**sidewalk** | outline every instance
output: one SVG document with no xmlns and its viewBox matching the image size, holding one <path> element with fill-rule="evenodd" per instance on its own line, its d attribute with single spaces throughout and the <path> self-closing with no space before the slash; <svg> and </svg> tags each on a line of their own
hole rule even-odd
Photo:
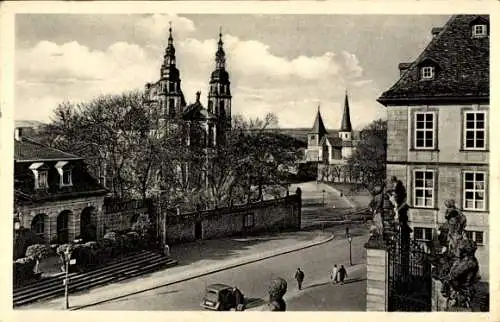
<svg viewBox="0 0 500 322">
<path fill-rule="evenodd" d="M 333 239 L 332 233 L 312 232 L 301 232 L 286 233 L 264 236 L 257 236 L 245 238 L 231 238 L 216 240 L 209 240 L 191 244 L 175 245 L 171 246 L 171 255 L 180 265 L 141 277 L 70 295 L 70 310 L 76 310 L 102 302 L 123 297 L 172 284 L 181 282 L 250 263 L 324 243 Z M 59 310 L 64 308 L 64 297 L 19 307 L 18 310 L 29 309 Z"/>
</svg>

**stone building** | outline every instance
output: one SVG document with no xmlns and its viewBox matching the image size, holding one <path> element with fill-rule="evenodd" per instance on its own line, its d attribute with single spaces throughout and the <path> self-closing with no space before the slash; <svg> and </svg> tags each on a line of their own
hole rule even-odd
<svg viewBox="0 0 500 322">
<path fill-rule="evenodd" d="M 481 275 L 487 280 L 489 263 L 489 190 L 490 186 L 489 161 L 489 16 L 459 15 L 453 17 L 441 28 L 432 28 L 433 38 L 416 60 L 410 63 L 399 63 L 400 78 L 391 88 L 382 94 L 378 101 L 387 107 L 388 122 L 387 145 L 387 177 L 395 176 L 403 182 L 407 190 L 407 199 L 410 206 L 409 220 L 413 230 L 413 237 L 418 240 L 430 240 L 436 232 L 438 225 L 445 222 L 444 200 L 454 199 L 457 206 L 467 217 L 467 236 L 478 244 L 477 256 L 480 263 Z"/>
<path fill-rule="evenodd" d="M 327 131 L 323 122 L 319 107 L 316 116 L 312 129 L 308 135 L 308 146 L 305 155 L 306 161 L 311 162 L 317 162 L 318 166 L 318 172 L 317 177 L 320 181 L 343 182 L 356 182 L 357 180 L 354 171 L 350 171 L 347 167 L 347 161 L 351 156 L 359 140 L 359 132 L 353 131 L 351 123 L 349 102 L 347 92 L 345 96 L 343 114 L 340 129 L 336 130 Z"/>
<path fill-rule="evenodd" d="M 30 229 L 46 242 L 62 243 L 73 240 L 78 236 L 87 240 L 94 240 L 103 234 L 101 222 L 104 201 L 107 191 L 88 173 L 83 159 L 75 155 L 45 146 L 28 137 L 24 136 L 21 128 L 16 128 L 15 133 L 14 170 L 14 198 L 15 220 L 19 221 L 19 226 Z"/>
<path fill-rule="evenodd" d="M 185 135 L 182 143 L 193 148 L 201 148 L 208 154 L 204 162 L 209 162 L 211 152 L 216 146 L 224 143 L 227 132 L 231 129 L 231 95 L 229 75 L 226 69 L 226 56 L 223 46 L 222 33 L 219 33 L 218 47 L 215 56 L 215 68 L 210 77 L 207 101 L 207 107 L 203 106 L 200 98 L 201 92 L 197 91 L 195 102 L 187 105 L 181 86 L 180 72 L 176 66 L 176 56 L 171 27 L 169 33 L 168 41 L 160 71 L 160 79 L 153 83 L 146 83 L 145 88 L 145 110 L 150 113 L 155 121 L 153 127 L 166 136 L 171 128 L 181 129 Z M 195 177 L 206 178 L 206 171 L 209 167 L 185 162 L 179 169 L 180 173 L 187 178 L 189 173 L 191 178 Z M 194 174 L 195 169 L 201 169 L 202 173 Z"/>
</svg>

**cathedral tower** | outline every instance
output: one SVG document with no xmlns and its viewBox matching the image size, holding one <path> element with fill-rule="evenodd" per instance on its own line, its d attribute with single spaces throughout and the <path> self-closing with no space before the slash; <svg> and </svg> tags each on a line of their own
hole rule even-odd
<svg viewBox="0 0 500 322">
<path fill-rule="evenodd" d="M 215 61 L 216 65 L 214 70 L 211 75 L 210 82 L 210 87 L 208 97 L 208 111 L 217 117 L 217 136 L 220 140 L 224 140 L 225 134 L 231 127 L 231 96 L 229 76 L 228 72 L 226 70 L 226 56 L 223 47 L 222 34 L 220 31 L 219 35 L 218 48 L 215 57 Z"/>
<path fill-rule="evenodd" d="M 181 83 L 179 70 L 177 69 L 176 64 L 175 48 L 173 44 L 172 29 L 170 25 L 169 31 L 168 44 L 165 51 L 164 60 L 161 69 L 160 79 L 158 83 L 160 111 L 162 115 L 161 118 L 169 119 L 173 119 L 179 116 L 182 111 L 185 104 L 184 98 L 181 89 Z"/>
</svg>

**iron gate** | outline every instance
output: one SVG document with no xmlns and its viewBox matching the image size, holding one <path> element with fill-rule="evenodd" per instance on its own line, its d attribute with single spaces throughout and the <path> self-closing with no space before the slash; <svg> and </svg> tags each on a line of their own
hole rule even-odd
<svg viewBox="0 0 500 322">
<path fill-rule="evenodd" d="M 431 301 L 432 287 L 431 266 L 427 258 L 427 253 L 426 248 L 420 241 L 411 240 L 409 232 L 405 233 L 400 233 L 389 247 L 388 258 L 388 311 L 395 311 L 412 312 L 417 311 L 431 311 Z"/>
</svg>

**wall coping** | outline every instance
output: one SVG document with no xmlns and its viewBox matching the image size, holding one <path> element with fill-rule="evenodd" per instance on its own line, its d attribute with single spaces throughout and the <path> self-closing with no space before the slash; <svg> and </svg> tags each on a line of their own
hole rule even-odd
<svg viewBox="0 0 500 322">
<path fill-rule="evenodd" d="M 387 245 L 383 239 L 376 238 L 372 236 L 371 236 L 367 243 L 365 243 L 364 247 L 367 249 L 372 249 L 387 250 Z"/>
</svg>

